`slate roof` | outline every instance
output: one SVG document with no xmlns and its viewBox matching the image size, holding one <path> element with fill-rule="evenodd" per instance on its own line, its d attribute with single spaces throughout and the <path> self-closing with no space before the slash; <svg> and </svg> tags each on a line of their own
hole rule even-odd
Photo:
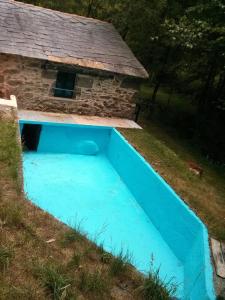
<svg viewBox="0 0 225 300">
<path fill-rule="evenodd" d="M 71 14 L 64 13 L 11 0 L 0 0 L 0 53 L 5 53 L 12 54 L 58 62 L 96 69 L 104 70 L 116 73 L 145 78 L 149 76 L 115 29 L 112 24 L 94 19 Z"/>
</svg>

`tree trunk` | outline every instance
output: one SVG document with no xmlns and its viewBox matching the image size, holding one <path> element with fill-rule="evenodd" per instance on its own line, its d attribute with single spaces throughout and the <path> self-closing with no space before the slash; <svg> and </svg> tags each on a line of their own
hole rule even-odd
<svg viewBox="0 0 225 300">
<path fill-rule="evenodd" d="M 87 17 L 90 17 L 91 15 L 94 2 L 94 0 L 90 0 L 89 3 L 87 13 Z"/>
<path fill-rule="evenodd" d="M 125 42 L 126 40 L 127 35 L 129 31 L 129 30 L 128 26 L 126 26 L 123 33 L 122 32 L 122 37 Z"/>
<path fill-rule="evenodd" d="M 212 116 L 214 111 L 212 106 L 213 96 L 212 92 L 213 86 L 215 80 L 216 72 L 216 65 L 214 61 L 209 67 L 208 72 L 207 78 L 199 100 L 197 110 L 196 121 L 195 136 L 198 137 L 201 132 L 204 131 L 204 127 L 206 126 L 206 120 L 208 121 L 210 120 Z"/>
<path fill-rule="evenodd" d="M 170 52 L 170 48 L 168 47 L 166 51 L 166 52 L 163 63 L 161 70 L 160 70 L 158 75 L 158 79 L 155 86 L 151 99 L 151 101 L 149 103 L 149 116 L 153 114 L 155 110 L 156 102 L 156 97 L 159 89 L 162 83 L 162 78 L 169 56 Z"/>
<path fill-rule="evenodd" d="M 214 101 L 217 102 L 218 102 L 218 100 L 222 94 L 224 90 L 225 86 L 225 73 L 221 74 L 220 73 L 220 77 L 217 87 L 215 94 Z"/>
<path fill-rule="evenodd" d="M 167 108 L 169 108 L 171 101 L 174 90 L 173 86 L 172 88 L 171 86 L 169 94 L 167 101 Z"/>
<path fill-rule="evenodd" d="M 215 63 L 212 63 L 209 68 L 209 69 L 206 81 L 202 92 L 199 100 L 197 112 L 202 114 L 206 113 L 209 109 L 210 103 L 211 103 L 210 99 L 212 96 L 212 90 L 210 90 L 210 88 L 212 89 L 215 78 L 216 72 Z"/>
</svg>

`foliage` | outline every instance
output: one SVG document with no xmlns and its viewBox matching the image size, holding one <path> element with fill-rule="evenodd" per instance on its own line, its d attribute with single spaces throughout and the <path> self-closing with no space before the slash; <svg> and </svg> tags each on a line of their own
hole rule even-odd
<svg viewBox="0 0 225 300">
<path fill-rule="evenodd" d="M 13 203 L 14 204 L 1 205 L 1 202 L 0 204 L 0 221 L 4 223 L 7 226 L 16 227 L 20 227 L 22 223 L 22 211 L 21 207 L 17 204 Z"/>
<path fill-rule="evenodd" d="M 80 289 L 84 292 L 88 292 L 93 293 L 100 295 L 104 294 L 108 290 L 109 284 L 106 277 L 100 271 L 96 271 L 92 273 L 88 273 L 87 271 L 82 271 L 80 278 L 79 285 Z"/>
<path fill-rule="evenodd" d="M 0 246 L 0 270 L 4 272 L 8 267 L 11 260 L 13 256 L 13 253 L 11 249 L 4 247 Z"/>
<path fill-rule="evenodd" d="M 126 273 L 128 271 L 128 267 L 132 260 L 132 256 L 127 252 L 128 253 L 124 253 L 122 249 L 119 254 L 116 257 L 112 258 L 110 266 L 110 274 L 114 276 L 122 275 Z"/>
<path fill-rule="evenodd" d="M 17 124 L 11 122 L 0 120 L 0 162 L 5 164 L 8 168 L 10 175 L 14 178 L 12 179 L 18 180 L 18 173 L 20 157 L 20 151 L 19 147 L 17 143 Z M 0 173 L 1 175 L 1 171 L 0 169 Z"/>
<path fill-rule="evenodd" d="M 52 296 L 53 300 L 58 300 L 65 299 L 67 294 L 67 290 L 70 286 L 71 280 L 70 280 L 62 274 L 61 270 L 54 265 L 41 265 L 36 267 L 35 271 L 36 275 L 40 278 L 42 282 L 44 287 L 49 291 Z"/>
<path fill-rule="evenodd" d="M 67 266 L 71 269 L 74 268 L 78 268 L 80 266 L 81 258 L 82 260 L 82 255 L 78 253 L 74 252 L 73 256 L 72 257 Z"/>
<path fill-rule="evenodd" d="M 84 236 L 81 234 L 82 233 L 74 229 L 68 229 L 65 233 L 63 238 L 61 242 L 64 246 L 67 246 L 75 242 L 76 241 L 80 241 L 84 239 Z"/>
<path fill-rule="evenodd" d="M 138 288 L 138 291 L 140 295 L 141 295 L 143 299 L 160 300 L 167 300 L 172 299 L 172 298 L 175 294 L 177 288 L 175 284 L 172 283 L 172 281 L 165 282 L 160 279 L 159 274 L 159 268 L 158 270 L 150 272 L 147 277 L 144 278 L 142 286 Z"/>
</svg>

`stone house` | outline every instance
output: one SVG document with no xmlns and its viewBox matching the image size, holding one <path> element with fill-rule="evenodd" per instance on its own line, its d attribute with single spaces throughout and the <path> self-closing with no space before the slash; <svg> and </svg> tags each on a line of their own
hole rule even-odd
<svg viewBox="0 0 225 300">
<path fill-rule="evenodd" d="M 17 98 L 19 109 L 75 113 L 79 114 L 129 118 L 133 117 L 135 106 L 133 99 L 138 88 L 138 80 L 149 76 L 143 67 L 138 61 L 112 25 L 106 22 L 51 10 L 11 0 L 0 0 L 0 97 L 7 98 L 13 93 Z"/>
</svg>

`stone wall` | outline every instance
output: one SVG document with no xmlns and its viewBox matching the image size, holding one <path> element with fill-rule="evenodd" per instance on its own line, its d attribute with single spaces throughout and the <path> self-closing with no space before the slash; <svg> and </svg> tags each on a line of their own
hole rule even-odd
<svg viewBox="0 0 225 300">
<path fill-rule="evenodd" d="M 27 58 L 11 55 L 0 54 L 0 97 L 8 98 L 11 93 L 17 97 L 18 107 L 23 109 L 81 114 L 88 115 L 92 115 L 114 117 L 119 117 L 133 119 L 135 107 L 134 98 L 138 87 L 132 85 L 130 79 L 122 76 L 109 74 L 86 69 L 76 69 L 72 66 L 68 66 L 60 64 L 54 64 L 40 60 Z M 57 71 L 59 69 L 65 71 L 71 68 L 77 75 L 74 99 L 57 98 L 53 96 L 53 87 L 55 86 Z"/>
</svg>

